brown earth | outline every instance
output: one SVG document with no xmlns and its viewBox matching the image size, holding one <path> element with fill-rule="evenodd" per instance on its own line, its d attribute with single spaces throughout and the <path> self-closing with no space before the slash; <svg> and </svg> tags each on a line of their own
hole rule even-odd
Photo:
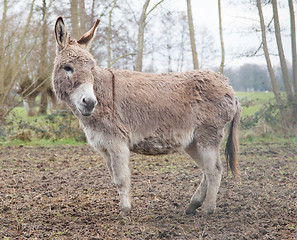
<svg viewBox="0 0 297 240">
<path fill-rule="evenodd" d="M 171 239 L 297 239 L 297 143 L 256 143 L 242 144 L 240 162 L 242 183 L 236 182 L 225 171 L 218 197 L 216 214 L 207 216 L 198 211 L 195 216 L 187 216 L 184 212 L 192 194 L 198 185 L 201 178 L 201 172 L 194 162 L 185 155 L 177 154 L 167 156 L 149 157 L 138 155 L 131 155 L 133 208 L 131 216 L 122 218 L 119 215 L 118 198 L 115 186 L 111 182 L 103 159 L 87 146 L 62 146 L 44 147 L 12 146 L 0 147 L 0 239 Z"/>
</svg>

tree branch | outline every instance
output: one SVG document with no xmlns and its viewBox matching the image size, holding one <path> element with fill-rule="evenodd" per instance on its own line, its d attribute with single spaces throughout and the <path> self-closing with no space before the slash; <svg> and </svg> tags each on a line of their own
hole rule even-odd
<svg viewBox="0 0 297 240">
<path fill-rule="evenodd" d="M 146 12 L 146 17 L 160 4 L 165 0 L 162 0 L 160 1 L 154 5 L 154 6 L 147 14 Z"/>
<path fill-rule="evenodd" d="M 114 59 L 110 65 L 111 66 L 115 64 L 119 59 L 124 58 L 128 56 L 133 56 L 137 54 L 135 53 L 127 53 L 129 54 L 125 54 Z"/>
</svg>

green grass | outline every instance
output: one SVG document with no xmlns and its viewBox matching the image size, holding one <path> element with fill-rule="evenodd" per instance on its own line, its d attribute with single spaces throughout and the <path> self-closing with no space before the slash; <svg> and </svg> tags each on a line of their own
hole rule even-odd
<svg viewBox="0 0 297 240">
<path fill-rule="evenodd" d="M 15 107 L 9 114 L 7 117 L 6 121 L 9 122 L 14 122 L 18 120 L 22 120 L 22 121 L 34 124 L 36 126 L 40 127 L 44 126 L 47 120 L 47 117 L 49 114 L 46 116 L 42 115 L 31 116 L 27 116 L 26 111 L 24 107 Z"/>
<path fill-rule="evenodd" d="M 246 136 L 241 136 L 240 138 L 240 142 L 241 144 L 250 143 L 256 144 L 257 143 L 272 142 L 276 142 L 280 144 L 292 144 L 297 146 L 297 137 L 294 136 L 286 137 L 283 136 L 275 133 L 274 134 L 268 133 L 269 134 L 264 133 L 259 135 L 255 134 L 249 134 Z"/>
<path fill-rule="evenodd" d="M 255 113 L 259 111 L 264 104 L 270 102 L 274 100 L 274 96 L 272 92 L 236 92 L 236 94 L 241 104 L 243 109 L 242 112 L 242 117 L 254 115 Z"/>
</svg>

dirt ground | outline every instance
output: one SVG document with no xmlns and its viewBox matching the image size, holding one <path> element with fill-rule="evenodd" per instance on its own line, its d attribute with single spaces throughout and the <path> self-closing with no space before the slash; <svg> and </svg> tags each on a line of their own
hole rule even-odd
<svg viewBox="0 0 297 240">
<path fill-rule="evenodd" d="M 79 146 L 32 147 L 24 146 L 0 146 L 0 239 L 149 239 L 297 239 L 297 144 L 280 143 L 276 142 L 242 144 L 240 161 L 242 183 L 235 182 L 225 170 L 218 196 L 216 213 L 207 217 L 198 210 L 195 216 L 185 216 L 185 209 L 193 192 L 200 182 L 201 176 L 200 170 L 190 158 L 182 154 L 152 157 L 137 155 L 131 155 L 133 209 L 131 216 L 123 218 L 119 216 L 118 198 L 115 186 L 111 182 L 104 160 L 100 157 L 87 145 Z"/>
</svg>

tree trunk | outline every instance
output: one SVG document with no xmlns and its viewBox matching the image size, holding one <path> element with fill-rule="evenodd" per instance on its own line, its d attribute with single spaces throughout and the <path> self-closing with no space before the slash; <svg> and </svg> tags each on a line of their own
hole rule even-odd
<svg viewBox="0 0 297 240">
<path fill-rule="evenodd" d="M 80 28 L 80 33 L 83 34 L 88 31 L 89 26 L 88 25 L 88 17 L 86 13 L 85 6 L 85 1 L 83 0 L 79 0 L 79 12 Z"/>
<path fill-rule="evenodd" d="M 147 12 L 147 9 L 150 2 L 150 0 L 146 0 L 143 6 L 142 11 L 139 22 L 138 35 L 138 45 L 137 50 L 136 65 L 135 70 L 138 71 L 142 71 L 143 55 L 144 34 L 145 24 L 146 26 L 146 19 L 149 14 L 161 3 L 165 0 L 162 0 L 155 4 L 153 8 L 151 8 L 151 10 Z"/>
<path fill-rule="evenodd" d="M 90 24 L 91 25 L 95 22 L 95 18 L 94 14 L 95 8 L 95 0 L 93 0 L 92 3 L 91 15 Z"/>
<path fill-rule="evenodd" d="M 35 98 L 37 97 L 33 95 L 31 96 L 30 96 L 24 100 L 24 104 L 27 114 L 27 116 L 35 116 L 36 114 L 36 103 Z"/>
<path fill-rule="evenodd" d="M 195 36 L 193 22 L 192 13 L 191 4 L 191 0 L 187 0 L 187 9 L 188 21 L 190 37 L 192 53 L 193 61 L 193 68 L 195 69 L 199 69 L 198 59 L 197 54 L 196 47 Z"/>
<path fill-rule="evenodd" d="M 79 39 L 80 35 L 79 28 L 79 22 L 78 5 L 78 0 L 71 0 L 71 16 L 72 32 L 72 37 L 76 39 Z"/>
<path fill-rule="evenodd" d="M 42 90 L 41 94 L 40 106 L 38 114 L 47 114 L 47 88 L 51 86 L 50 81 L 48 69 L 49 68 L 47 58 L 48 46 L 47 48 L 48 38 L 48 28 L 46 16 L 47 11 L 46 0 L 43 0 L 43 5 L 42 12 L 43 16 L 42 35 L 41 45 L 40 56 L 40 64 L 38 70 L 38 80 L 37 84 L 39 87 L 35 90 L 40 91 L 41 88 Z"/>
<path fill-rule="evenodd" d="M 5 67 L 4 54 L 5 56 L 4 42 L 4 38 L 6 27 L 6 23 L 7 5 L 7 0 L 4 0 L 4 6 L 3 11 L 1 24 L 0 49 L 0 103 L 4 94 L 5 80 L 5 74 L 4 76 Z"/>
<path fill-rule="evenodd" d="M 136 65 L 135 70 L 138 71 L 142 71 L 143 52 L 144 32 L 146 16 L 146 13 L 150 0 L 146 0 L 143 6 L 142 11 L 139 22 L 138 35 L 138 43 L 137 52 Z"/>
<path fill-rule="evenodd" d="M 111 40 L 111 18 L 113 9 L 114 9 L 117 2 L 117 0 L 114 0 L 113 6 L 112 7 L 110 11 L 109 12 L 109 21 L 107 35 L 107 53 L 108 57 L 107 62 L 107 67 L 110 68 L 111 66 L 111 48 L 110 44 Z"/>
<path fill-rule="evenodd" d="M 48 65 L 47 56 L 48 48 L 47 50 L 48 36 L 48 27 L 46 15 L 47 11 L 46 0 L 43 0 L 43 6 L 42 10 L 43 22 L 41 31 L 41 35 L 42 39 L 41 40 L 40 59 L 40 63 L 38 71 L 38 75 L 42 78 L 44 79 L 44 78 L 48 77 Z"/>
<path fill-rule="evenodd" d="M 47 91 L 46 89 L 42 91 L 41 94 L 40 105 L 39 109 L 38 114 L 45 115 L 47 114 L 47 108 L 48 104 L 47 95 Z"/>
<path fill-rule="evenodd" d="M 280 29 L 279 19 L 278 15 L 277 4 L 276 0 L 272 0 L 273 14 L 274 19 L 275 33 L 278 50 L 280 61 L 283 79 L 284 85 L 288 100 L 291 101 L 293 97 L 293 94 L 290 82 L 288 70 L 286 61 L 282 44 Z"/>
<path fill-rule="evenodd" d="M 222 1 L 218 0 L 218 5 L 219 21 L 219 29 L 220 35 L 221 51 L 221 60 L 219 72 L 222 74 L 223 74 L 224 66 L 225 57 L 225 53 L 223 37 L 222 23 L 221 10 L 221 2 Z"/>
<path fill-rule="evenodd" d="M 48 107 L 51 114 L 55 113 L 58 108 L 57 109 L 58 104 L 58 100 L 55 94 L 53 89 L 52 88 L 48 88 L 47 91 L 48 103 Z"/>
<path fill-rule="evenodd" d="M 277 104 L 280 106 L 280 101 L 279 90 L 277 84 L 276 79 L 271 62 L 269 54 L 268 49 L 266 38 L 266 33 L 264 20 L 262 8 L 261 4 L 261 0 L 257 0 L 257 5 L 260 21 L 261 31 L 262 35 L 262 39 L 264 55 L 266 60 L 268 70 L 271 82 L 272 88 Z"/>
<path fill-rule="evenodd" d="M 295 18 L 293 2 L 292 0 L 288 0 L 289 4 L 290 15 L 291 39 L 292 58 L 293 79 L 294 86 L 295 100 L 297 99 L 297 63 L 296 44 L 296 39 L 295 22 Z"/>
</svg>

